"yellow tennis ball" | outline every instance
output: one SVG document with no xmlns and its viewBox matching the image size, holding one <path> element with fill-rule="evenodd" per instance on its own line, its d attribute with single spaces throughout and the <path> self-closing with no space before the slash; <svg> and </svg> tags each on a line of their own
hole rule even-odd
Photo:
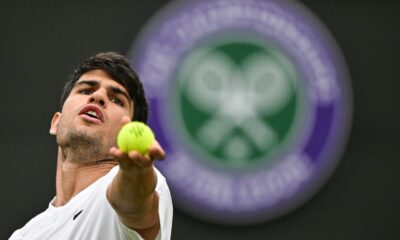
<svg viewBox="0 0 400 240">
<path fill-rule="evenodd" d="M 124 125 L 120 130 L 117 138 L 117 142 L 119 149 L 126 153 L 128 153 L 135 150 L 142 154 L 146 154 L 149 150 L 155 139 L 154 134 L 150 128 L 146 124 L 137 121 L 133 121 Z"/>
</svg>

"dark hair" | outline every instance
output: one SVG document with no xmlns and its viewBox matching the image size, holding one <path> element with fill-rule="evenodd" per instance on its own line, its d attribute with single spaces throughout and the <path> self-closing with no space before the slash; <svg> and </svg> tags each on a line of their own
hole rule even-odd
<svg viewBox="0 0 400 240">
<path fill-rule="evenodd" d="M 107 52 L 105 53 L 100 53 L 90 57 L 82 62 L 75 70 L 68 81 L 66 83 L 63 90 L 60 101 L 60 107 L 61 109 L 65 102 L 76 82 L 83 74 L 92 70 L 100 69 L 106 72 L 114 80 L 124 86 L 134 103 L 134 114 L 131 120 L 140 121 L 146 123 L 148 115 L 148 104 L 142 84 L 136 72 L 131 67 L 126 57 L 114 52 Z"/>
</svg>

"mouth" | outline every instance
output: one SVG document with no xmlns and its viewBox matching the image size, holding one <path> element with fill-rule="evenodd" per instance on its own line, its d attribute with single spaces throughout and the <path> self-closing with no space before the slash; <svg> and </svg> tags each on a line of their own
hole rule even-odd
<svg viewBox="0 0 400 240">
<path fill-rule="evenodd" d="M 79 115 L 90 121 L 97 121 L 104 122 L 104 119 L 103 114 L 101 109 L 95 105 L 89 105 L 85 107 L 80 111 Z"/>
</svg>

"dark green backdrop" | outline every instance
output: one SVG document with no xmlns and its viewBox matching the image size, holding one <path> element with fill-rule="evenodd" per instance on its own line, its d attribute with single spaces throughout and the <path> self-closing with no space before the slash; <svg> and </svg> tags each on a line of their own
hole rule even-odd
<svg viewBox="0 0 400 240">
<path fill-rule="evenodd" d="M 354 122 L 349 143 L 338 167 L 326 185 L 308 202 L 299 209 L 280 219 L 251 227 L 222 227 L 197 220 L 176 209 L 173 228 L 173 239 L 179 240 L 230 239 L 272 239 L 276 240 L 305 239 L 327 240 L 346 239 L 400 239 L 399 219 L 400 215 L 400 191 L 399 122 L 400 56 L 400 4 L 395 1 L 365 1 L 349 0 L 333 1 L 305 0 L 304 4 L 318 16 L 332 32 L 343 52 L 351 74 L 354 96 Z M 0 173 L 0 239 L 7 239 L 11 232 L 20 227 L 36 214 L 46 208 L 54 193 L 56 146 L 48 131 L 52 114 L 56 111 L 62 84 L 80 60 L 96 52 L 110 50 L 127 53 L 139 30 L 168 0 L 149 1 L 83 1 L 57 1 L 0 1 Z"/>
</svg>

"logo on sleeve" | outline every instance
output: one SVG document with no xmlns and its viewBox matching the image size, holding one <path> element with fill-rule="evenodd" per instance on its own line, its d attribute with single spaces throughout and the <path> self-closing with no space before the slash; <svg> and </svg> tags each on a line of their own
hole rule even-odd
<svg viewBox="0 0 400 240">
<path fill-rule="evenodd" d="M 76 213 L 73 217 L 73 222 L 83 211 L 84 210 L 80 210 L 80 211 Z"/>
</svg>

